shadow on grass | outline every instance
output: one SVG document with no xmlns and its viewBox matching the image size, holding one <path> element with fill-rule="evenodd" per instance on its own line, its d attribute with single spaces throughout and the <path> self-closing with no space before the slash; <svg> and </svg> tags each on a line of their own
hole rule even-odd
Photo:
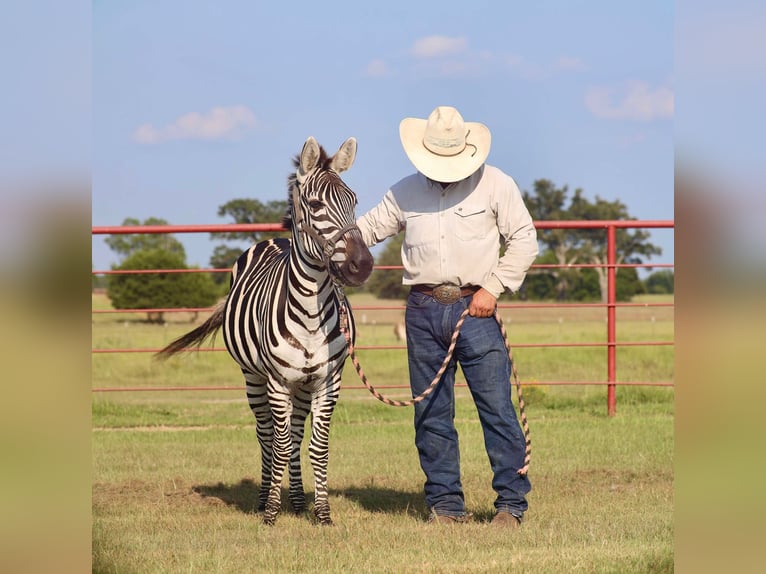
<svg viewBox="0 0 766 574">
<path fill-rule="evenodd" d="M 356 503 L 363 508 L 371 512 L 404 513 L 414 512 L 419 513 L 425 513 L 426 509 L 422 493 L 417 493 L 373 486 L 354 486 L 343 489 L 329 489 L 329 495 L 343 497 Z"/>
<path fill-rule="evenodd" d="M 192 487 L 192 490 L 204 498 L 215 498 L 230 506 L 234 507 L 246 514 L 253 514 L 257 512 L 259 488 L 252 479 L 246 478 L 241 480 L 238 484 L 228 485 L 221 482 L 214 485 L 196 485 Z M 282 500 L 285 500 L 287 496 L 286 489 L 282 488 Z"/>
<path fill-rule="evenodd" d="M 355 502 L 363 508 L 371 512 L 404 513 L 412 512 L 423 513 L 427 511 L 421 493 L 417 493 L 372 486 L 354 486 L 343 489 L 329 489 L 330 496 L 342 497 Z M 243 478 L 238 484 L 225 484 L 221 482 L 214 484 L 193 485 L 192 490 L 203 498 L 214 498 L 247 514 L 257 513 L 259 485 L 253 480 L 249 478 Z M 287 489 L 283 487 L 281 496 L 283 503 L 289 506 Z M 313 498 L 313 492 L 307 492 L 307 502 L 311 502 Z"/>
</svg>

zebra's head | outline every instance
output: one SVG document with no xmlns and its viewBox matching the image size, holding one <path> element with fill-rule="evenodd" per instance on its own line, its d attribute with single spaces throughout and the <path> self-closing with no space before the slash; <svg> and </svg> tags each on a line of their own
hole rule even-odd
<svg viewBox="0 0 766 574">
<path fill-rule="evenodd" d="M 339 174 L 351 167 L 355 158 L 357 146 L 355 138 L 349 138 L 332 157 L 328 157 L 325 151 L 313 137 L 309 137 L 294 162 L 297 171 L 287 179 L 290 189 L 288 210 L 283 220 L 283 225 L 292 229 L 293 243 L 307 259 L 323 263 L 334 282 L 350 286 L 359 286 L 367 280 L 373 268 L 373 258 L 362 238 L 361 233 L 355 222 L 356 194 L 342 181 Z"/>
</svg>

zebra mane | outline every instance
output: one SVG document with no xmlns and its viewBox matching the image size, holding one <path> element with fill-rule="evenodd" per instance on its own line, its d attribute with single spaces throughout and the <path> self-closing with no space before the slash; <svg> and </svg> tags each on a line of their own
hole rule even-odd
<svg viewBox="0 0 766 574">
<path fill-rule="evenodd" d="M 289 230 L 292 225 L 293 190 L 297 185 L 297 175 L 295 170 L 297 170 L 300 164 L 300 156 L 298 153 L 293 159 L 293 165 L 295 169 L 291 172 L 287 179 L 288 185 L 288 202 L 287 209 L 281 220 L 282 226 Z M 328 169 L 332 158 L 328 156 L 324 148 L 320 144 L 319 148 L 320 154 L 318 161 L 318 169 Z"/>
</svg>

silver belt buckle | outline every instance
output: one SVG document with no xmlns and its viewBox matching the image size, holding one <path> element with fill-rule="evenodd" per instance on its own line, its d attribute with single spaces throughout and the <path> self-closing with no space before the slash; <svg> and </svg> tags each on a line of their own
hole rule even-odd
<svg viewBox="0 0 766 574">
<path fill-rule="evenodd" d="M 433 288 L 433 298 L 438 302 L 445 305 L 451 305 L 455 303 L 460 299 L 461 291 L 459 286 L 448 284 L 443 284 Z"/>
</svg>

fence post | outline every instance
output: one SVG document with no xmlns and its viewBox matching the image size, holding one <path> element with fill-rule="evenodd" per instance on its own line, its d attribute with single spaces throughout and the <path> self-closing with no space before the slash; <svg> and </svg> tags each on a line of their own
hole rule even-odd
<svg viewBox="0 0 766 574">
<path fill-rule="evenodd" d="M 607 376 L 608 388 L 607 402 L 608 416 L 614 416 L 616 412 L 616 361 L 616 225 L 609 225 L 607 229 L 607 276 L 608 280 L 607 311 L 607 332 L 608 370 Z"/>
</svg>

